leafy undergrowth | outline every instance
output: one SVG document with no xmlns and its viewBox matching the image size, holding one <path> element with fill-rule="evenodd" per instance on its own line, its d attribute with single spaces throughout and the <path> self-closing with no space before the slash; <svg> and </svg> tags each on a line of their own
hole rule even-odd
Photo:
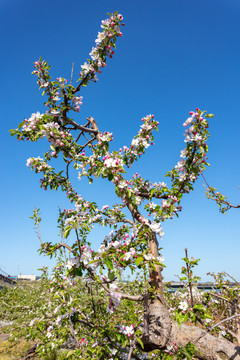
<svg viewBox="0 0 240 360">
<path fill-rule="evenodd" d="M 118 360 L 127 358 L 130 345 L 134 344 L 135 358 L 152 360 L 159 359 L 163 360 L 193 358 L 194 349 L 193 344 L 189 343 L 183 348 L 170 343 L 164 350 L 160 349 L 147 354 L 141 351 L 141 337 L 144 320 L 144 304 L 117 297 L 118 292 L 136 295 L 146 292 L 146 282 L 139 278 L 131 281 L 117 282 L 113 299 L 102 289 L 101 284 L 96 284 L 76 278 L 72 279 L 59 273 L 57 280 L 45 278 L 38 282 L 32 283 L 18 283 L 15 287 L 5 288 L 0 292 L 0 351 L 0 360 L 73 360 L 77 359 L 88 360 L 96 359 L 101 360 L 113 359 Z M 240 301 L 238 297 L 239 285 L 226 281 L 226 274 L 220 273 L 214 276 L 215 284 L 210 292 L 205 292 L 198 290 L 194 277 L 189 278 L 182 289 L 172 292 L 164 287 L 164 296 L 170 316 L 181 326 L 183 323 L 200 327 L 216 337 L 223 338 L 236 344 L 235 339 L 237 335 L 236 319 L 234 315 L 240 307 Z M 39 343 L 37 348 L 33 345 Z"/>
<path fill-rule="evenodd" d="M 25 340 L 23 338 L 17 341 L 13 341 L 8 339 L 4 339 L 6 334 L 0 334 L 0 359 L 3 360 L 61 360 L 65 359 L 65 351 L 52 351 L 47 354 L 43 357 L 38 356 L 33 349 L 35 342 Z"/>
<path fill-rule="evenodd" d="M 27 355 L 33 344 L 33 343 L 27 341 L 23 339 L 19 341 L 10 341 L 8 339 L 0 341 L 0 359 L 3 360 L 16 360 L 31 359 L 40 360 L 40 358 L 39 357 L 35 357 L 27 356 Z"/>
</svg>

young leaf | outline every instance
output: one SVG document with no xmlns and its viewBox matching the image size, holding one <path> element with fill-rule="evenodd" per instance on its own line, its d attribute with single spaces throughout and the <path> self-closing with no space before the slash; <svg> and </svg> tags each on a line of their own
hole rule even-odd
<svg viewBox="0 0 240 360">
<path fill-rule="evenodd" d="M 137 266 L 145 259 L 141 256 L 139 256 L 135 261 L 135 262 Z"/>
</svg>

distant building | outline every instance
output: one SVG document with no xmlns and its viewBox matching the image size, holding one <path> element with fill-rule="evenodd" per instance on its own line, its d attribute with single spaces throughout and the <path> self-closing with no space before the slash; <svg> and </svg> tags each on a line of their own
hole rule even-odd
<svg viewBox="0 0 240 360">
<path fill-rule="evenodd" d="M 28 280 L 35 281 L 39 279 L 40 277 L 36 275 L 18 275 L 18 280 Z"/>
</svg>

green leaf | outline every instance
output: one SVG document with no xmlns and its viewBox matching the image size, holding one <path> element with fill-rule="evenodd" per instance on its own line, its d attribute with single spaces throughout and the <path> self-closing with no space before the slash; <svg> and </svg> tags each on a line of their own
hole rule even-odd
<svg viewBox="0 0 240 360">
<path fill-rule="evenodd" d="M 187 321 L 189 317 L 189 313 L 186 313 L 183 317 L 182 322 L 186 322 Z"/>
<path fill-rule="evenodd" d="M 128 198 L 131 198 L 132 193 L 131 192 L 128 188 L 127 191 L 126 190 Z"/>
<path fill-rule="evenodd" d="M 113 281 L 115 277 L 115 275 L 114 271 L 108 271 L 108 277 L 110 281 Z"/>
<path fill-rule="evenodd" d="M 72 355 L 76 353 L 76 350 L 72 350 L 70 351 L 64 356 L 66 356 L 66 360 L 67 359 Z"/>
<path fill-rule="evenodd" d="M 82 222 L 81 227 L 89 232 L 90 232 L 90 227 L 87 225 L 89 224 L 83 223 Z"/>
<path fill-rule="evenodd" d="M 196 310 L 200 311 L 204 311 L 205 313 L 206 309 L 204 306 L 205 305 L 199 304 L 195 304 L 197 305 L 194 305 L 193 309 Z"/>
<path fill-rule="evenodd" d="M 65 230 L 64 235 L 64 236 L 66 239 L 69 235 L 72 229 L 69 225 Z"/>
<path fill-rule="evenodd" d="M 144 349 L 144 345 L 142 341 L 139 337 L 136 336 L 135 339 L 136 337 L 137 342 L 141 345 L 142 349 Z"/>
<path fill-rule="evenodd" d="M 116 274 L 118 279 L 121 280 L 121 273 L 119 269 L 117 269 Z"/>
<path fill-rule="evenodd" d="M 25 123 L 25 121 L 23 121 L 18 125 L 18 129 L 20 129 Z M 11 131 L 11 130 L 10 129 L 10 131 Z"/>
<path fill-rule="evenodd" d="M 137 266 L 145 259 L 141 256 L 139 256 L 135 261 L 135 262 Z"/>
<path fill-rule="evenodd" d="M 155 189 L 156 188 L 150 190 L 150 197 L 152 197 L 156 191 Z"/>
<path fill-rule="evenodd" d="M 214 319 L 212 318 L 214 317 L 209 314 L 205 313 L 204 316 L 205 318 Z"/>
<path fill-rule="evenodd" d="M 99 262 L 99 260 L 97 259 L 93 260 L 92 260 L 88 263 L 89 265 L 93 263 Z"/>
<path fill-rule="evenodd" d="M 195 313 L 191 312 L 190 313 L 190 318 L 194 323 L 196 319 L 196 317 Z"/>
<path fill-rule="evenodd" d="M 111 181 L 113 178 L 113 174 L 109 174 L 108 176 L 108 180 Z"/>
<path fill-rule="evenodd" d="M 108 258 L 106 258 L 105 257 L 104 262 L 109 269 L 113 270 L 113 265 L 112 261 Z"/>
<path fill-rule="evenodd" d="M 166 267 L 166 265 L 157 261 L 155 261 L 155 265 L 159 265 L 163 267 Z"/>
</svg>

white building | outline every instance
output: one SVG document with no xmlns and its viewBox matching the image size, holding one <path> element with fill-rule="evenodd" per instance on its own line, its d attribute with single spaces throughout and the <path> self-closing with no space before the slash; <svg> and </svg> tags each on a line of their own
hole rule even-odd
<svg viewBox="0 0 240 360">
<path fill-rule="evenodd" d="M 18 275 L 18 279 L 21 280 L 28 280 L 35 281 L 40 278 L 38 277 L 40 276 L 35 275 Z"/>
</svg>

